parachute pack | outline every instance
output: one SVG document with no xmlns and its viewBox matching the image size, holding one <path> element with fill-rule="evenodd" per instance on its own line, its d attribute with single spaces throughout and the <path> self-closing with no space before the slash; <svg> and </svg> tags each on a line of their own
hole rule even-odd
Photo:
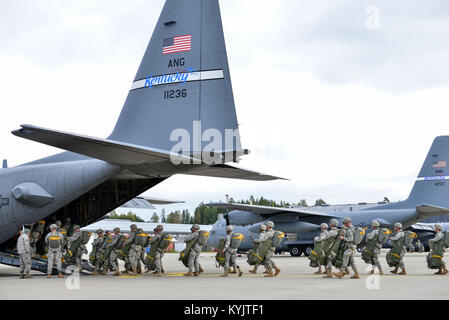
<svg viewBox="0 0 449 320">
<path fill-rule="evenodd" d="M 410 236 L 411 231 L 408 231 L 404 232 L 405 236 L 401 239 L 397 241 L 393 244 L 393 246 L 387 254 L 386 257 L 387 262 L 390 267 L 396 267 L 399 263 L 403 255 L 403 248 L 407 240 L 408 239 L 412 239 Z"/>
<path fill-rule="evenodd" d="M 406 231 L 404 232 L 405 234 L 404 245 L 407 246 L 411 245 L 413 241 L 413 240 L 417 238 L 417 234 L 414 232 L 410 231 Z"/>
<path fill-rule="evenodd" d="M 77 239 L 73 242 L 72 242 L 65 255 L 64 256 L 65 260 L 69 260 L 76 252 L 78 248 L 82 245 L 83 245 L 87 244 L 91 236 L 91 233 L 86 231 L 82 231 L 81 234 L 78 239 Z"/>
<path fill-rule="evenodd" d="M 216 260 L 216 266 L 217 268 L 222 267 L 225 265 L 225 254 L 226 253 L 222 252 L 224 248 L 226 240 L 226 238 L 223 238 L 219 240 L 218 251 L 216 254 L 215 258 Z"/>
<path fill-rule="evenodd" d="M 321 242 L 316 242 L 316 243 L 311 253 L 308 258 L 310 260 L 310 264 L 308 264 L 312 267 L 318 267 L 325 264 L 326 256 L 326 255 L 323 249 L 323 243 Z"/>
<path fill-rule="evenodd" d="M 232 233 L 232 235 L 230 247 L 233 249 L 238 249 L 238 248 L 243 240 L 244 240 L 244 235 L 240 233 Z"/>
<path fill-rule="evenodd" d="M 265 258 L 265 257 L 269 250 L 273 247 L 278 247 L 282 243 L 284 236 L 285 238 L 285 233 L 278 231 L 274 231 L 273 236 L 269 239 L 261 243 L 256 243 L 254 250 L 250 250 L 247 255 L 247 261 L 249 265 L 261 264 Z"/>
<path fill-rule="evenodd" d="M 172 235 L 167 233 L 167 234 L 164 233 L 158 241 L 152 244 L 149 251 L 146 256 L 145 263 L 145 264 L 150 271 L 154 270 L 156 269 L 155 260 L 156 254 L 158 250 L 164 252 L 173 240 Z"/>
<path fill-rule="evenodd" d="M 442 260 L 443 258 L 444 252 L 446 245 L 449 236 L 447 232 L 444 232 L 444 237 L 439 241 L 433 244 L 433 246 L 431 252 L 427 255 L 426 259 L 428 266 L 429 269 L 438 269 L 443 266 Z"/>
<path fill-rule="evenodd" d="M 132 245 L 132 243 L 129 243 L 125 245 L 126 240 L 127 240 L 126 236 L 122 235 L 118 242 L 116 246 L 116 257 L 119 259 L 123 260 L 130 249 Z"/>
<path fill-rule="evenodd" d="M 201 230 L 199 231 L 198 244 L 202 246 L 206 245 L 209 238 L 209 232 L 204 230 Z"/>
<path fill-rule="evenodd" d="M 360 227 L 356 227 L 354 230 L 354 239 L 353 243 L 356 245 L 358 245 L 363 241 L 365 234 L 365 229 Z"/>
<path fill-rule="evenodd" d="M 143 247 L 147 241 L 148 237 L 148 234 L 142 233 L 137 233 L 135 237 L 135 244 Z"/>
<path fill-rule="evenodd" d="M 379 231 L 378 235 L 373 238 L 370 240 L 368 240 L 364 249 L 361 256 L 365 263 L 369 264 L 373 264 L 373 260 L 374 250 L 377 245 L 377 244 L 381 244 L 385 243 L 388 239 L 390 232 L 391 234 L 390 230 L 384 228 Z"/>
<path fill-rule="evenodd" d="M 179 257 L 178 260 L 182 262 L 186 268 L 187 266 L 188 268 L 188 261 L 191 249 L 195 245 L 196 241 L 196 239 L 193 239 L 186 244 L 186 248 L 181 252 Z"/>
</svg>

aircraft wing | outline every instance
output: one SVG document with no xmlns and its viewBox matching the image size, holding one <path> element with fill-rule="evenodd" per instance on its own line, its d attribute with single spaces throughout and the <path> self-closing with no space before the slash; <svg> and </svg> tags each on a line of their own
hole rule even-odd
<svg viewBox="0 0 449 320">
<path fill-rule="evenodd" d="M 303 208 L 292 208 L 276 207 L 253 205 L 229 203 L 223 203 L 219 202 L 217 203 L 209 203 L 205 205 L 212 207 L 222 208 L 232 210 L 238 210 L 247 211 L 259 214 L 263 216 L 271 217 L 272 216 L 282 214 L 294 214 L 302 218 L 315 216 L 333 218 L 343 218 L 337 215 L 313 211 Z"/>
</svg>

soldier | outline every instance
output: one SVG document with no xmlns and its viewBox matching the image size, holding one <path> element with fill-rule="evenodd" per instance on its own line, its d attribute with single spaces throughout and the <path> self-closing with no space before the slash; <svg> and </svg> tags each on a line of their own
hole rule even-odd
<svg viewBox="0 0 449 320">
<path fill-rule="evenodd" d="M 424 245 L 423 245 L 419 239 L 418 239 L 416 243 L 416 244 L 418 248 L 419 253 L 421 253 L 425 251 Z"/>
<path fill-rule="evenodd" d="M 237 249 L 231 248 L 231 246 L 233 227 L 231 226 L 227 226 L 226 229 L 227 234 L 225 244 L 223 250 L 224 255 L 225 253 L 225 259 L 224 274 L 220 276 L 223 277 L 228 277 L 230 267 L 232 266 L 234 269 L 238 269 L 239 275 L 239 277 L 241 277 L 243 273 L 240 269 L 238 265 L 236 263 L 236 259 Z"/>
<path fill-rule="evenodd" d="M 103 252 L 102 247 L 104 240 L 105 240 L 103 230 L 99 228 L 96 232 L 98 236 L 97 237 L 92 243 L 93 251 L 95 250 L 95 252 L 92 252 L 91 255 L 93 254 L 93 257 L 95 261 L 94 270 L 92 274 L 93 275 L 98 275 L 99 271 L 103 266 L 101 259 L 102 253 Z"/>
<path fill-rule="evenodd" d="M 154 261 L 156 268 L 155 272 L 153 274 L 156 276 L 162 276 L 163 270 L 162 264 L 161 260 L 164 255 L 165 250 L 163 249 L 157 248 Z M 150 245 L 159 245 L 159 243 L 162 237 L 163 233 L 163 226 L 161 225 L 157 225 L 157 226 L 154 230 L 154 234 L 150 241 Z"/>
<path fill-rule="evenodd" d="M 402 241 L 402 245 L 405 235 L 405 234 L 402 229 L 402 224 L 400 223 L 395 223 L 394 226 L 394 231 L 397 233 L 389 239 L 393 242 L 393 246 L 395 246 L 398 241 L 399 243 L 397 244 L 398 246 L 401 240 Z M 406 252 L 406 248 L 403 244 L 402 246 L 402 250 L 400 256 L 400 260 L 393 271 L 390 273 L 397 274 L 399 267 L 403 270 L 398 274 L 402 275 L 406 275 L 406 272 L 403 258 Z"/>
<path fill-rule="evenodd" d="M 320 227 L 321 227 L 321 232 L 320 236 L 315 237 L 314 240 L 316 242 L 321 242 L 328 239 L 328 234 L 329 234 L 328 230 L 328 226 L 326 223 L 322 223 Z M 319 270 L 314 273 L 315 274 L 320 274 L 324 273 L 322 272 L 321 263 L 319 266 Z"/>
<path fill-rule="evenodd" d="M 268 272 L 265 276 L 266 277 L 272 277 L 277 276 L 280 272 L 281 271 L 276 265 L 272 259 L 273 255 L 274 255 L 275 247 L 271 247 L 268 251 L 264 259 L 264 265 L 266 268 Z M 267 231 L 266 232 L 260 240 L 262 243 L 269 240 L 273 238 L 274 232 L 273 228 L 275 224 L 271 221 L 269 221 L 265 223 Z M 276 269 L 275 270 L 275 274 L 273 274 L 272 268 Z"/>
<path fill-rule="evenodd" d="M 189 254 L 188 265 L 188 273 L 184 274 L 184 276 L 192 276 L 192 273 L 193 269 L 195 269 L 193 276 L 199 276 L 200 272 L 200 267 L 199 262 L 198 262 L 201 250 L 201 247 L 198 242 L 200 228 L 198 224 L 194 224 L 191 228 L 191 233 L 190 235 L 186 237 L 185 242 L 188 243 L 191 241 L 195 241 L 191 249 Z"/>
<path fill-rule="evenodd" d="M 415 248 L 413 244 L 413 240 L 408 246 L 408 251 L 411 252 L 415 252 Z"/>
<path fill-rule="evenodd" d="M 77 251 L 73 253 L 75 260 L 75 262 L 79 270 L 80 272 L 82 268 L 81 266 L 82 258 L 82 257 L 85 247 L 82 243 L 76 250 Z M 74 225 L 73 228 L 73 232 L 72 236 L 68 239 L 68 243 L 67 245 L 69 249 L 71 245 L 74 241 L 75 241 L 79 239 L 81 236 L 80 226 L 78 225 Z"/>
<path fill-rule="evenodd" d="M 376 241 L 376 243 L 372 254 L 372 267 L 371 274 L 375 274 L 375 267 L 377 267 L 380 275 L 383 275 L 383 271 L 378 258 L 382 248 L 382 244 L 378 242 L 376 240 L 378 238 L 380 230 L 379 231 L 380 224 L 378 221 L 374 220 L 373 222 L 372 220 L 372 231 L 366 235 L 367 242 L 372 241 Z"/>
<path fill-rule="evenodd" d="M 346 270 L 349 264 L 354 271 L 354 275 L 350 279 L 360 279 L 357 267 L 354 260 L 354 254 L 356 247 L 354 244 L 354 236 L 355 230 L 351 223 L 351 218 L 345 217 L 342 222 L 343 224 L 342 230 L 346 230 L 345 236 L 341 235 L 340 238 L 342 241 L 341 245 L 343 245 L 345 250 L 343 254 L 343 263 L 339 273 L 334 273 L 335 277 L 342 278 L 345 274 L 345 268 Z"/>
<path fill-rule="evenodd" d="M 253 240 L 255 244 L 259 244 L 260 247 L 260 244 L 261 240 L 266 232 L 266 225 L 262 224 L 260 226 L 259 234 L 259 238 Z M 259 265 L 260 264 L 255 264 L 253 270 L 249 270 L 250 273 L 254 273 L 255 274 L 257 273 L 257 269 Z M 264 273 L 268 273 L 268 271 L 267 271 Z"/>
<path fill-rule="evenodd" d="M 434 253 L 433 249 L 435 244 L 441 241 L 443 242 L 442 248 L 441 259 L 441 263 L 439 269 L 435 274 L 439 274 L 444 275 L 448 273 L 449 272 L 446 267 L 446 265 L 443 259 L 445 245 L 444 247 L 444 239 L 445 235 L 442 231 L 444 227 L 440 224 L 435 224 L 434 228 L 435 232 L 436 233 L 434 238 L 428 241 L 430 249 L 430 255 L 431 257 Z"/>
<path fill-rule="evenodd" d="M 67 237 L 73 236 L 71 235 L 73 234 L 75 227 L 74 229 L 74 225 L 73 228 L 71 224 L 71 219 L 70 217 L 66 217 L 64 220 L 64 222 L 63 229 L 67 231 Z"/>
<path fill-rule="evenodd" d="M 30 229 L 25 229 L 20 231 L 20 236 L 17 243 L 17 250 L 19 255 L 20 261 L 20 278 L 31 278 L 30 272 L 31 270 L 31 257 L 32 251 L 30 243 Z M 24 274 L 25 271 L 25 276 Z"/>
<path fill-rule="evenodd" d="M 58 278 L 63 278 L 62 271 L 62 266 L 61 262 L 62 256 L 63 236 L 57 231 L 57 225 L 53 223 L 50 227 L 50 233 L 47 234 L 45 238 L 45 242 L 48 247 L 48 253 L 47 258 L 48 256 L 47 278 L 51 278 L 53 267 L 53 263 L 56 262 L 58 273 Z"/>
<path fill-rule="evenodd" d="M 326 238 L 321 241 L 323 241 L 332 238 L 336 241 L 338 234 L 338 228 L 339 222 L 335 219 L 331 219 L 329 225 L 330 223 L 330 229 L 327 234 Z M 329 253 L 328 258 L 327 256 L 326 275 L 322 278 L 331 278 L 333 277 L 332 270 L 332 261 L 334 257 L 333 253 Z"/>
<path fill-rule="evenodd" d="M 125 246 L 130 243 L 132 243 L 131 247 L 128 254 L 129 263 L 133 272 L 131 275 L 133 276 L 137 276 L 137 271 L 138 263 L 140 266 L 140 256 L 143 244 L 139 243 L 138 242 L 138 236 L 140 233 L 138 235 L 137 229 L 137 225 L 133 224 L 130 226 L 131 232 L 129 238 L 125 241 L 124 246 Z M 140 228 L 139 231 L 141 230 Z"/>
<path fill-rule="evenodd" d="M 107 250 L 109 246 L 112 242 L 114 237 L 112 235 L 111 231 L 107 230 L 104 236 L 104 238 L 103 242 L 101 246 L 101 255 L 100 259 L 101 259 L 103 265 L 102 270 L 103 268 L 101 275 L 106 275 L 110 267 L 109 260 L 109 256 L 105 257 L 108 253 Z"/>
<path fill-rule="evenodd" d="M 110 265 L 112 271 L 115 271 L 114 276 L 119 276 L 120 274 L 118 263 L 115 250 L 118 244 L 121 237 L 120 230 L 121 232 L 120 228 L 117 227 L 113 229 L 114 235 L 112 242 L 108 244 L 107 249 L 111 250 L 110 251 L 108 259 L 108 265 Z"/>
</svg>

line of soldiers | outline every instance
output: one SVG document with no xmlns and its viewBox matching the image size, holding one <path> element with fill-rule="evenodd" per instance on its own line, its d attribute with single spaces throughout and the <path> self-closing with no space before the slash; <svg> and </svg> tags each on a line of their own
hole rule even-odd
<svg viewBox="0 0 449 320">
<path fill-rule="evenodd" d="M 162 258 L 168 245 L 171 240 L 171 236 L 167 234 L 168 238 L 164 239 L 163 226 L 159 224 L 154 230 L 154 235 L 150 236 L 134 224 L 130 226 L 131 234 L 121 234 L 120 228 L 113 228 L 113 234 L 109 231 L 104 232 L 101 228 L 96 231 L 97 237 L 92 244 L 92 250 L 89 258 L 91 263 L 94 267 L 93 275 L 101 274 L 106 275 L 108 271 L 114 271 L 114 276 L 120 276 L 118 260 L 123 260 L 125 265 L 125 270 L 121 272 L 133 276 L 142 273 L 141 261 L 146 268 L 146 273 L 154 270 L 153 274 L 160 277 L 164 272 L 162 264 Z M 147 254 L 145 249 L 150 246 L 155 248 Z M 160 246 L 163 241 L 166 245 Z"/>
<path fill-rule="evenodd" d="M 361 278 L 354 260 L 354 254 L 362 240 L 365 233 L 366 229 L 356 228 L 353 226 L 349 217 L 345 217 L 342 222 L 343 225 L 341 229 L 338 228 L 339 223 L 336 219 L 332 219 L 329 223 L 330 229 L 326 223 L 321 224 L 321 234 L 314 239 L 315 245 L 314 249 L 309 257 L 311 267 L 320 267 L 315 274 L 321 274 L 323 265 L 325 268 L 325 274 L 324 278 L 342 278 L 349 273 L 349 265 L 354 273 L 352 280 Z M 393 235 L 388 229 L 380 229 L 380 223 L 377 221 L 372 221 L 371 230 L 366 236 L 366 243 L 363 248 L 362 253 L 362 259 L 368 264 L 372 265 L 370 273 L 374 275 L 376 267 L 380 275 L 384 274 L 378 258 L 382 248 L 382 244 L 389 240 L 392 242 L 392 247 L 387 254 L 386 259 L 389 266 L 395 268 L 390 272 L 394 274 L 407 275 L 404 263 L 404 258 L 407 247 L 417 235 L 410 231 L 403 231 L 403 227 L 401 223 L 395 223 Z M 446 274 L 449 272 L 446 268 L 444 261 L 442 260 L 445 249 L 449 244 L 449 235 L 447 236 L 442 232 L 443 228 L 441 224 L 436 224 L 434 228 L 436 234 L 434 238 L 429 240 L 430 252 L 427 257 L 428 268 L 439 270 L 435 274 Z M 338 268 L 340 272 L 332 273 L 332 267 Z"/>
</svg>

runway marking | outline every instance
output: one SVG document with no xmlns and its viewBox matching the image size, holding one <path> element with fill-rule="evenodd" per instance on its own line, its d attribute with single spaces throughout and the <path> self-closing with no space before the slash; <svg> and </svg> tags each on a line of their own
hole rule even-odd
<svg viewBox="0 0 449 320">
<path fill-rule="evenodd" d="M 381 278 L 402 279 L 404 278 L 419 279 L 439 278 L 438 279 L 444 278 L 449 279 L 449 276 L 425 275 L 380 275 Z M 272 278 L 322 278 L 322 275 L 301 275 L 285 274 L 283 275 L 281 274 Z M 162 277 L 166 276 L 167 277 L 183 277 L 184 273 L 168 273 L 163 275 Z M 260 278 L 266 276 L 263 274 L 243 274 L 242 277 L 253 277 Z M 221 274 L 202 274 L 198 277 L 217 277 L 217 278 L 221 276 Z M 369 277 L 373 275 L 360 275 L 360 279 Z M 236 275 L 231 275 L 227 278 L 240 278 Z M 350 276 L 347 276 L 342 279 L 350 279 Z M 342 280 L 341 279 L 334 277 L 332 279 Z M 379 274 L 374 274 L 377 275 Z"/>
</svg>

